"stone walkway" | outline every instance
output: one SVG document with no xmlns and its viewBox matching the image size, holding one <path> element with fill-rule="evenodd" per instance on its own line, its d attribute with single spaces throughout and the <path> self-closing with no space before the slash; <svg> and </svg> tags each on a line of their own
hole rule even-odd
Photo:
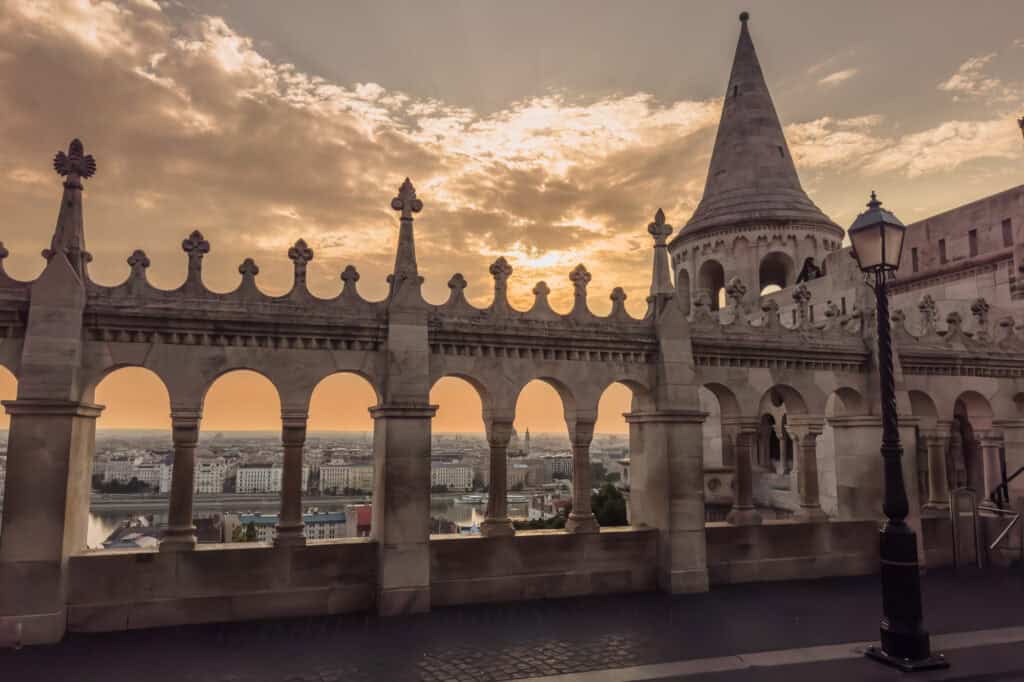
<svg viewBox="0 0 1024 682">
<path fill-rule="evenodd" d="M 506 680 L 572 674 L 575 680 L 587 680 L 581 673 L 688 660 L 866 641 L 876 633 L 881 599 L 876 577 L 730 586 L 699 595 L 670 597 L 656 593 L 446 608 L 427 614 L 383 620 L 368 615 L 198 626 L 94 635 L 71 634 L 59 645 L 0 652 L 0 680 L 102 682 L 144 679 L 148 682 L 352 682 L 369 680 L 441 682 Z M 924 578 L 926 622 L 932 633 L 958 633 L 1024 625 L 1024 577 L 1002 573 L 959 575 L 935 571 Z M 716 680 L 759 679 L 749 669 L 707 678 Z M 848 669 L 863 662 L 851 659 L 810 664 Z M 774 676 L 786 666 L 766 669 L 762 673 Z M 1021 665 L 1024 669 L 1024 644 L 1019 644 Z M 850 678 L 828 674 L 836 682 Z"/>
</svg>

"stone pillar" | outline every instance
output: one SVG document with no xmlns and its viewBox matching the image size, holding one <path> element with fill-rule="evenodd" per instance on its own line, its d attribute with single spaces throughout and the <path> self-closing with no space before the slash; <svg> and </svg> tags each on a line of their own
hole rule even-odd
<svg viewBox="0 0 1024 682">
<path fill-rule="evenodd" d="M 284 453 L 281 494 L 281 508 L 274 545 L 279 546 L 305 546 L 302 494 L 303 451 L 306 433 L 308 415 L 305 410 L 283 410 L 282 415 L 282 440 Z"/>
<path fill-rule="evenodd" d="M 1003 435 L 1003 444 L 1005 456 L 1007 476 L 1011 476 L 1024 466 L 1024 419 L 993 420 L 993 427 L 1000 430 Z M 1024 504 L 1024 472 L 1009 483 L 1009 498 L 1011 507 L 1020 510 Z"/>
<path fill-rule="evenodd" d="M 589 450 L 593 435 L 595 423 L 594 419 L 576 419 L 568 424 L 573 455 L 573 485 L 572 508 L 565 529 L 571 532 L 598 532 L 599 526 L 591 507 L 592 479 Z"/>
<path fill-rule="evenodd" d="M 882 461 L 880 453 L 881 437 L 881 419 L 876 416 L 839 416 L 827 418 L 833 429 L 834 446 L 836 461 L 837 501 L 837 518 L 844 520 L 880 519 L 882 515 L 883 483 Z"/>
<path fill-rule="evenodd" d="M 174 453 L 167 528 L 159 547 L 161 551 L 178 551 L 194 549 L 196 542 L 196 529 L 193 523 L 193 508 L 195 453 L 198 440 L 201 411 L 197 409 L 173 409 L 171 416 Z"/>
<path fill-rule="evenodd" d="M 374 419 L 374 453 L 375 479 L 371 536 L 378 541 L 379 563 L 378 613 L 384 616 L 428 611 L 430 607 L 430 565 L 429 544 L 430 522 L 430 469 L 431 421 L 437 406 L 382 405 L 369 410 Z"/>
<path fill-rule="evenodd" d="M 820 501 L 816 446 L 823 429 L 823 417 L 795 415 L 788 419 L 787 428 L 795 446 L 794 458 L 797 463 L 797 486 L 799 498 L 800 510 L 794 517 L 798 520 L 808 522 L 824 522 L 828 519 L 821 508 Z"/>
<path fill-rule="evenodd" d="M 56 642 L 62 638 L 66 628 L 67 560 L 70 555 L 85 548 L 95 435 L 95 421 L 103 407 L 86 403 L 40 399 L 19 399 L 2 403 L 11 416 L 3 513 L 3 527 L 0 536 L 0 646 Z"/>
<path fill-rule="evenodd" d="M 928 500 L 923 508 L 944 513 L 949 511 L 949 493 L 947 464 L 947 450 L 950 438 L 950 421 L 939 421 L 934 428 L 924 430 L 923 439 L 927 448 L 928 470 Z"/>
<path fill-rule="evenodd" d="M 487 537 L 514 535 L 514 528 L 507 512 L 507 449 L 513 429 L 512 419 L 502 420 L 488 420 L 487 435 L 490 452 L 488 500 L 485 520 L 481 525 L 481 534 Z"/>
<path fill-rule="evenodd" d="M 762 518 L 755 508 L 753 501 L 753 465 L 758 434 L 758 419 L 731 419 L 729 431 L 735 434 L 735 445 L 733 449 L 735 460 L 734 476 L 735 486 L 735 497 L 733 506 L 726 519 L 728 523 L 735 525 L 756 525 L 762 523 Z M 725 431 L 725 423 L 723 419 L 723 431 Z"/>
<path fill-rule="evenodd" d="M 980 431 L 976 434 L 980 445 L 984 490 L 982 490 L 984 499 L 988 499 L 993 492 L 1001 483 L 1000 451 L 1003 443 L 1003 437 L 1001 432 L 996 430 Z"/>
<path fill-rule="evenodd" d="M 674 593 L 702 592 L 708 589 L 707 560 L 705 538 L 702 436 L 702 425 L 707 413 L 695 410 L 632 412 L 625 416 L 633 431 L 634 426 L 642 427 L 638 434 L 643 436 L 642 456 L 631 457 L 631 521 L 635 525 L 659 529 L 658 575 L 659 586 L 663 591 Z"/>
</svg>

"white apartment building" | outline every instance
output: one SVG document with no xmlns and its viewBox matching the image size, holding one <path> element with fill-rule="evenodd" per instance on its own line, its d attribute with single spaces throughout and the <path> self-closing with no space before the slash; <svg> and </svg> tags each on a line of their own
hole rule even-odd
<svg viewBox="0 0 1024 682">
<path fill-rule="evenodd" d="M 320 487 L 321 491 L 332 490 L 340 491 L 346 488 L 368 491 L 373 491 L 374 470 L 372 465 L 356 465 L 337 462 L 320 465 Z"/>
<path fill-rule="evenodd" d="M 308 540 L 340 539 L 347 536 L 346 514 L 343 512 L 305 513 L 303 517 L 304 529 L 304 537 Z M 226 514 L 224 521 L 225 540 L 230 542 L 235 528 L 241 526 L 243 529 L 251 523 L 256 530 L 258 542 L 271 543 L 276 535 L 276 526 L 279 518 L 277 514 Z"/>
<path fill-rule="evenodd" d="M 507 486 L 510 491 L 516 486 L 526 487 L 530 470 L 528 464 L 516 462 L 514 463 L 509 463 L 507 467 Z"/>
<path fill-rule="evenodd" d="M 161 476 L 161 464 L 147 463 L 149 464 L 135 464 L 131 477 L 149 486 L 154 490 L 158 490 L 160 486 Z"/>
<path fill-rule="evenodd" d="M 205 459 L 195 462 L 194 481 L 194 492 L 198 494 L 217 494 L 222 493 L 227 472 L 227 466 L 222 459 Z"/>
<path fill-rule="evenodd" d="M 242 465 L 237 469 L 236 478 L 236 493 L 266 493 L 281 492 L 282 467 L 274 465 Z M 308 486 L 309 466 L 302 466 L 302 489 L 305 490 Z"/>
<path fill-rule="evenodd" d="M 573 469 L 572 456 L 567 454 L 565 455 L 557 455 L 544 457 L 545 478 L 550 481 L 555 473 L 571 476 Z"/>
<path fill-rule="evenodd" d="M 459 464 L 438 464 L 432 463 L 431 468 L 431 486 L 445 486 L 450 490 L 462 490 L 467 491 L 472 489 L 473 476 L 472 467 Z"/>
</svg>

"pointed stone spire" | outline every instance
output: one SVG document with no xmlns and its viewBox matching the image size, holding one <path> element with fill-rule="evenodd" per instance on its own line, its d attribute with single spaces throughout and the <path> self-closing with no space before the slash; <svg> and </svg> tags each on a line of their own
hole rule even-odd
<svg viewBox="0 0 1024 682">
<path fill-rule="evenodd" d="M 43 251 L 43 255 L 49 262 L 54 256 L 63 255 L 67 258 L 73 269 L 80 277 L 84 278 L 85 265 L 92 259 L 85 249 L 82 201 L 82 180 L 93 176 L 96 171 L 96 163 L 93 157 L 85 154 L 82 142 L 78 138 L 71 140 L 67 153 L 59 150 L 53 159 L 53 168 L 58 175 L 66 178 L 63 184 L 64 190 L 56 226 L 49 249 Z"/>
<path fill-rule="evenodd" d="M 413 214 L 421 211 L 423 207 L 422 201 L 417 198 L 415 189 L 408 176 L 399 188 L 398 195 L 391 200 L 391 209 L 400 212 L 400 231 L 395 263 L 393 273 L 389 278 L 392 293 L 406 280 L 413 281 L 417 287 L 423 282 L 419 276 L 415 252 L 413 225 Z"/>
<path fill-rule="evenodd" d="M 718 227 L 754 222 L 796 221 L 833 227 L 839 239 L 843 231 L 818 209 L 802 188 L 754 47 L 748 27 L 749 13 L 740 14 L 741 29 L 702 200 L 680 235 L 692 236 L 696 233 Z"/>
<path fill-rule="evenodd" d="M 674 293 L 670 272 L 669 256 L 667 251 L 666 240 L 673 230 L 672 226 L 666 222 L 664 211 L 660 207 L 656 213 L 653 222 L 649 224 L 648 231 L 654 239 L 652 278 L 650 290 L 650 296 L 667 295 Z"/>
</svg>

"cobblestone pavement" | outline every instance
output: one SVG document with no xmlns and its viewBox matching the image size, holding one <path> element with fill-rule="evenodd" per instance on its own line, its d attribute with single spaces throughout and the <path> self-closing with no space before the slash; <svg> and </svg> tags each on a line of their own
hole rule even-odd
<svg viewBox="0 0 1024 682">
<path fill-rule="evenodd" d="M 705 594 L 672 597 L 655 593 L 442 608 L 430 613 L 390 619 L 364 615 L 194 626 L 91 635 L 71 634 L 59 645 L 0 652 L 0 680 L 23 682 L 62 680 L 80 682 L 134 680 L 161 682 L 236 682 L 495 681 L 871 639 L 877 633 L 880 593 L 877 576 L 720 587 Z M 1009 574 L 961 575 L 938 571 L 923 578 L 926 622 L 932 633 L 955 632 L 1024 625 L 1024 577 Z"/>
</svg>

